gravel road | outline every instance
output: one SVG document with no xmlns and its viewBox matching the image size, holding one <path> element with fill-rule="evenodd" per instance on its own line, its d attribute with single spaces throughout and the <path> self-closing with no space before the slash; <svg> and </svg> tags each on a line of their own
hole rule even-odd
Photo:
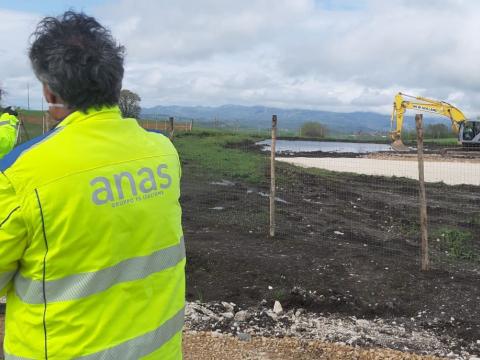
<svg viewBox="0 0 480 360">
<path fill-rule="evenodd" d="M 233 360 L 263 360 L 298 359 L 310 360 L 325 359 L 345 359 L 366 360 L 387 359 L 418 360 L 422 359 L 429 360 L 441 359 L 437 357 L 416 355 L 383 349 L 364 349 L 356 348 L 318 341 L 307 341 L 288 337 L 282 338 L 251 337 L 243 341 L 230 334 L 221 334 L 214 332 L 200 332 L 187 330 L 184 334 L 184 360 L 222 360 L 226 359 Z M 3 316 L 0 316 L 0 339 L 3 340 Z M 0 360 L 3 359 L 2 345 L 0 340 Z"/>
<path fill-rule="evenodd" d="M 291 359 L 314 360 L 322 359 L 329 360 L 339 359 L 372 360 L 388 359 L 393 360 L 418 360 L 423 359 L 428 360 L 441 359 L 437 357 L 424 356 L 383 349 L 373 349 L 357 348 L 318 341 L 307 341 L 294 338 L 276 338 L 254 337 L 246 341 L 242 341 L 232 335 L 209 332 L 200 332 L 190 331 L 185 333 L 184 342 L 184 360 L 191 360 L 276 360 Z"/>
</svg>

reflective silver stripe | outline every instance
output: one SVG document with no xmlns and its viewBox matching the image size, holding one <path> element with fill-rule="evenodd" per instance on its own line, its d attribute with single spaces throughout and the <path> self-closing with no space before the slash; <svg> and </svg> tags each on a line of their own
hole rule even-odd
<svg viewBox="0 0 480 360">
<path fill-rule="evenodd" d="M 120 344 L 102 351 L 87 355 L 75 358 L 75 359 L 88 360 L 116 360 L 120 359 L 125 360 L 133 360 L 147 355 L 159 349 L 175 335 L 182 330 L 184 323 L 185 310 L 183 307 L 177 314 L 165 322 L 159 327 L 152 331 L 135 338 L 126 341 Z M 17 356 L 5 353 L 5 360 L 36 360 Z"/>
<path fill-rule="evenodd" d="M 16 271 L 9 271 L 11 272 L 2 273 L 4 274 L 0 275 L 0 290 L 4 288 L 10 281 L 15 275 Z"/>
<path fill-rule="evenodd" d="M 36 360 L 34 359 L 26 358 L 13 355 L 9 354 L 5 352 L 4 355 L 4 359 L 7 360 Z"/>
<path fill-rule="evenodd" d="M 84 273 L 72 275 L 58 280 L 48 281 L 45 282 L 47 303 L 74 300 L 104 291 L 113 286 L 120 283 L 142 279 L 150 275 L 161 271 L 176 265 L 185 258 L 185 249 L 184 240 L 182 236 L 179 244 L 158 251 L 148 256 L 143 256 L 125 260 L 111 267 L 94 272 Z M 17 273 L 15 280 L 15 288 L 17 296 L 25 303 L 34 304 L 40 304 L 44 303 L 43 292 L 43 282 L 40 280 L 34 280 L 28 279 Z"/>
<path fill-rule="evenodd" d="M 9 125 L 10 123 L 10 121 L 1 121 L 0 124 L 0 126 Z"/>
<path fill-rule="evenodd" d="M 116 360 L 120 359 L 125 360 L 129 360 L 138 359 L 151 353 L 159 349 L 175 335 L 182 330 L 184 323 L 184 316 L 185 310 L 183 307 L 176 315 L 165 322 L 159 328 L 140 336 L 122 343 L 118 345 L 96 353 L 76 358 L 76 359 L 87 360 Z"/>
</svg>

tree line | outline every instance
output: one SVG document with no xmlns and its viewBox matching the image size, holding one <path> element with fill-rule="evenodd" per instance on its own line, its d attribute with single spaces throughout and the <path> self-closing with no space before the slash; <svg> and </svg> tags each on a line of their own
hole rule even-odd
<svg viewBox="0 0 480 360">
<path fill-rule="evenodd" d="M 329 133 L 328 127 L 321 123 L 312 121 L 303 123 L 300 129 L 300 136 L 304 137 L 319 138 L 325 138 Z M 450 127 L 444 124 L 428 124 L 424 129 L 424 138 L 435 139 L 450 138 L 453 136 Z M 415 130 L 403 130 L 402 137 L 407 140 L 416 140 L 417 135 Z"/>
<path fill-rule="evenodd" d="M 424 127 L 424 138 L 435 139 L 449 138 L 454 137 L 451 129 L 447 125 L 443 124 L 430 124 Z M 407 140 L 415 140 L 417 137 L 416 130 L 409 130 L 403 132 L 402 137 Z"/>
</svg>

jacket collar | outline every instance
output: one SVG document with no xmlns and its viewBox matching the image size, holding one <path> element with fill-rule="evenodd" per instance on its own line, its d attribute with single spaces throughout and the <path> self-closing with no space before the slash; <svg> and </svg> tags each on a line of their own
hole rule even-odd
<svg viewBox="0 0 480 360">
<path fill-rule="evenodd" d="M 118 106 L 110 107 L 106 106 L 99 109 L 91 108 L 85 112 L 81 111 L 76 111 L 72 113 L 65 118 L 59 123 L 54 127 L 58 128 L 63 127 L 75 123 L 83 122 L 89 120 L 116 119 L 114 118 L 122 119 L 121 111 Z"/>
</svg>

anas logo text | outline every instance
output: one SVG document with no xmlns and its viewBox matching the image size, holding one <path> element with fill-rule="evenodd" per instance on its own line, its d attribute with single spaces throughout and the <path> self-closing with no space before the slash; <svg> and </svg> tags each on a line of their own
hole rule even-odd
<svg viewBox="0 0 480 360">
<path fill-rule="evenodd" d="M 156 172 L 152 169 L 147 167 L 142 168 L 133 175 L 131 172 L 125 171 L 118 174 L 114 174 L 112 178 L 102 177 L 104 176 L 97 177 L 90 181 L 90 185 L 95 189 L 92 195 L 92 201 L 97 205 L 103 205 L 112 202 L 116 202 L 128 199 L 132 200 L 139 196 L 139 192 L 143 194 L 147 194 L 167 189 L 171 186 L 172 178 L 166 171 L 169 165 L 162 164 L 157 167 Z M 146 198 L 142 195 L 142 198 Z"/>
</svg>

